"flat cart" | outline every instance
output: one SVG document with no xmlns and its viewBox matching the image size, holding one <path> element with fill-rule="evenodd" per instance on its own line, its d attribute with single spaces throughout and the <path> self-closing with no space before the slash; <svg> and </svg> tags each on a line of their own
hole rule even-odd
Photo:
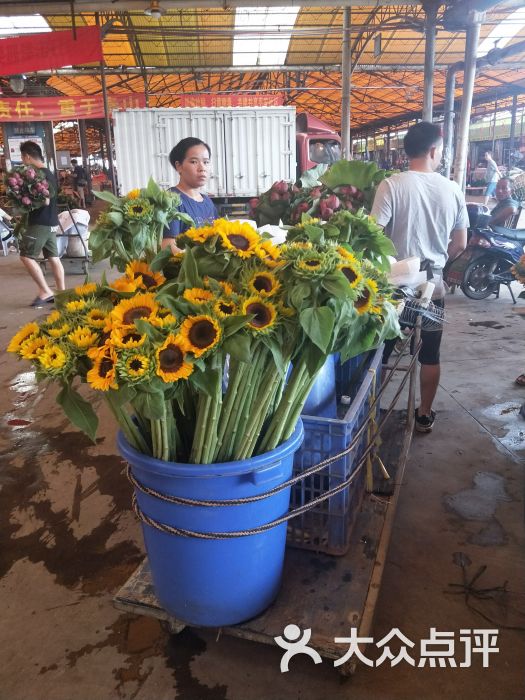
<svg viewBox="0 0 525 700">
<path fill-rule="evenodd" d="M 344 655 L 348 647 L 335 642 L 335 638 L 349 636 L 352 628 L 357 628 L 359 637 L 369 636 L 387 554 L 400 488 L 411 443 L 415 414 L 416 360 L 419 347 L 419 327 L 405 338 L 401 353 L 394 364 L 387 368 L 381 391 L 385 391 L 393 376 L 400 371 L 403 377 L 388 409 L 383 412 L 379 422 L 382 440 L 381 459 L 388 467 L 390 478 L 380 492 L 365 493 L 352 529 L 348 552 L 341 557 L 288 547 L 285 559 L 282 587 L 276 600 L 264 613 L 242 624 L 220 628 L 219 633 L 276 646 L 275 637 L 282 636 L 285 626 L 294 624 L 302 630 L 311 629 L 311 637 L 307 645 L 316 650 L 322 658 L 332 663 Z M 147 560 L 144 561 L 113 598 L 114 606 L 121 611 L 150 616 L 161 620 L 169 631 L 176 634 L 186 627 L 186 623 L 169 615 L 157 601 Z M 393 410 L 407 380 L 409 389 L 406 410 Z M 356 659 L 352 658 L 337 668 L 341 674 L 347 675 L 355 671 Z M 412 340 L 414 353 L 403 368 L 403 350 L 407 350 Z"/>
<path fill-rule="evenodd" d="M 73 265 L 79 264 L 81 273 L 87 274 L 89 269 L 90 259 L 89 251 L 85 240 L 90 216 L 86 210 L 78 209 L 71 209 L 68 204 L 59 205 L 59 231 L 57 234 L 57 246 L 59 250 L 59 256 L 62 261 L 69 261 Z M 76 246 L 78 254 L 71 254 L 68 250 L 71 242 L 77 242 Z M 44 274 L 46 270 L 46 259 L 39 261 Z"/>
</svg>

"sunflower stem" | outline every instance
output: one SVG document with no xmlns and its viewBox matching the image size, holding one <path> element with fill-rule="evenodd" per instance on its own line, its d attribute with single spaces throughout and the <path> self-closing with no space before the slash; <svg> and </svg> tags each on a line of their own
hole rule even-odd
<svg viewBox="0 0 525 700">
<path fill-rule="evenodd" d="M 222 407 L 219 423 L 217 441 L 215 453 L 213 456 L 215 462 L 217 459 L 225 437 L 226 431 L 232 411 L 236 401 L 240 385 L 246 369 L 249 366 L 244 362 L 235 361 L 230 355 L 229 376 L 228 386 Z"/>
<path fill-rule="evenodd" d="M 259 453 L 272 450 L 281 442 L 283 432 L 287 422 L 289 414 L 293 409 L 298 395 L 300 395 L 303 387 L 307 370 L 305 361 L 301 359 L 293 369 L 276 412 L 274 414 L 260 448 Z"/>
<path fill-rule="evenodd" d="M 196 464 L 202 464 L 202 458 L 206 436 L 207 419 L 210 409 L 210 397 L 202 392 L 200 392 L 199 395 L 197 413 L 197 419 L 195 431 L 192 448 L 190 456 L 190 462 Z"/>
<path fill-rule="evenodd" d="M 165 415 L 160 421 L 162 451 L 162 455 L 161 459 L 165 461 L 169 461 L 170 449 L 170 443 L 167 426 L 167 421 L 166 410 Z"/>
<path fill-rule="evenodd" d="M 233 427 L 228 457 L 232 459 L 234 455 L 238 452 L 240 444 L 245 439 L 245 434 L 251 419 L 253 402 L 258 398 L 261 380 L 266 358 L 263 348 L 261 346 L 254 357 L 253 362 L 250 366 L 251 370 L 248 376 L 247 388 L 241 410 Z"/>
<path fill-rule="evenodd" d="M 106 399 L 109 406 L 128 442 L 134 449 L 145 454 L 151 454 L 149 447 L 143 436 L 131 418 L 122 406 L 116 403 L 109 392 L 106 392 Z"/>
<path fill-rule="evenodd" d="M 215 454 L 217 442 L 217 435 L 218 423 L 222 405 L 222 390 L 223 360 L 222 353 L 213 354 L 211 361 L 211 368 L 216 370 L 216 378 L 215 391 L 212 397 L 208 397 L 211 405 L 207 418 L 206 432 L 205 435 L 206 441 L 203 450 L 202 463 L 207 464 L 211 463 Z"/>
</svg>

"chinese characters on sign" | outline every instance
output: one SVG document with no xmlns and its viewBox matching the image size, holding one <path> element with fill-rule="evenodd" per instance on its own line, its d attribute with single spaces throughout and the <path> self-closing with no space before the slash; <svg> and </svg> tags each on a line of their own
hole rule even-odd
<svg viewBox="0 0 525 700">
<path fill-rule="evenodd" d="M 219 94 L 215 95 L 211 94 L 203 94 L 192 93 L 180 96 L 180 106 L 185 108 L 200 107 L 260 107 L 264 106 L 271 107 L 283 105 L 283 96 L 279 94 Z"/>
<path fill-rule="evenodd" d="M 353 658 L 371 667 L 378 667 L 386 661 L 393 667 L 404 661 L 415 668 L 436 667 L 466 668 L 472 666 L 473 654 L 480 654 L 483 668 L 488 668 L 490 655 L 499 651 L 497 645 L 498 629 L 461 629 L 457 646 L 454 632 L 441 632 L 431 627 L 428 638 L 420 640 L 418 647 L 397 628 L 392 629 L 387 635 L 374 644 L 381 651 L 380 655 L 374 660 L 365 655 L 361 648 L 374 642 L 373 637 L 359 637 L 357 628 L 351 628 L 349 637 L 335 637 L 333 642 L 347 649 L 334 663 L 335 667 L 341 666 Z M 316 650 L 308 646 L 312 633 L 311 629 L 302 630 L 296 625 L 290 624 L 285 627 L 282 636 L 274 637 L 275 642 L 285 651 L 281 659 L 280 668 L 281 672 L 288 672 L 291 658 L 299 654 L 309 656 L 317 665 L 323 661 Z M 456 660 L 456 651 L 460 659 Z M 397 650 L 393 652 L 390 645 Z"/>
<path fill-rule="evenodd" d="M 104 107 L 102 95 L 93 95 L 91 96 L 0 98 L 0 122 L 54 121 L 78 119 L 99 118 L 104 116 Z M 115 109 L 141 108 L 145 106 L 145 96 L 140 94 L 110 94 L 107 99 L 110 112 Z"/>
</svg>

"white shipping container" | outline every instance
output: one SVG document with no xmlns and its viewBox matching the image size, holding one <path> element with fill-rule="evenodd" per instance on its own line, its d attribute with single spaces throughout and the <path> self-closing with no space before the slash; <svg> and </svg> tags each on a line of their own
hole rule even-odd
<svg viewBox="0 0 525 700">
<path fill-rule="evenodd" d="M 235 197 L 246 198 L 260 195 L 278 180 L 294 181 L 296 165 L 295 125 L 295 107 L 262 107 L 258 108 L 183 108 L 136 109 L 113 112 L 117 176 L 121 193 L 146 185 L 151 176 L 163 187 L 168 188 L 177 184 L 179 177 L 168 161 L 169 152 L 183 137 L 194 136 L 209 144 L 212 152 L 212 172 L 207 191 L 211 197 Z"/>
</svg>

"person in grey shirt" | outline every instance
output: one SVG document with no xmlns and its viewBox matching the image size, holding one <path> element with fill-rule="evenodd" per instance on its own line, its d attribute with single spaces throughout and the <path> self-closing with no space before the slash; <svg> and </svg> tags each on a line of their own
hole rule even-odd
<svg viewBox="0 0 525 700">
<path fill-rule="evenodd" d="M 400 259 L 415 256 L 421 259 L 421 269 L 426 269 L 436 283 L 436 293 L 433 302 L 440 307 L 444 306 L 442 276 L 442 270 L 448 257 L 457 257 L 465 248 L 467 240 L 468 215 L 463 193 L 458 185 L 435 172 L 440 165 L 443 147 L 443 142 L 440 127 L 428 122 L 419 122 L 408 130 L 404 140 L 404 149 L 409 161 L 409 171 L 395 174 L 381 182 L 377 190 L 371 213 L 393 241 Z M 440 361 L 439 354 L 442 331 L 422 331 L 422 346 L 419 354 L 420 370 L 420 404 L 416 411 L 416 428 L 419 432 L 430 433 L 436 416 L 432 406 L 438 388 L 440 375 Z"/>
</svg>

